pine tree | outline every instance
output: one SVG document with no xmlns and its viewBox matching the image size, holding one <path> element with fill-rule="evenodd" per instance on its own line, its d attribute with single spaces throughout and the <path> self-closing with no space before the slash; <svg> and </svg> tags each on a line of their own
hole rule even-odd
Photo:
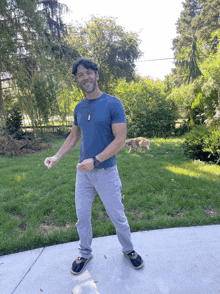
<svg viewBox="0 0 220 294">
<path fill-rule="evenodd" d="M 182 77 L 182 82 L 189 82 L 194 80 L 201 75 L 199 64 L 205 57 L 204 54 L 205 51 L 215 53 L 218 43 L 218 38 L 212 35 L 220 26 L 220 0 L 186 0 L 183 4 L 183 9 L 177 22 L 177 30 L 178 36 L 173 41 L 173 48 L 178 75 Z"/>
<path fill-rule="evenodd" d="M 218 41 L 219 43 L 217 36 L 213 37 L 212 34 L 220 28 L 220 0 L 200 0 L 201 12 L 199 16 L 195 19 L 195 23 L 194 24 L 197 29 L 197 38 L 203 40 L 204 44 L 204 48 L 210 47 L 209 48 L 211 53 L 216 53 L 217 49 Z"/>
<path fill-rule="evenodd" d="M 181 74 L 183 77 L 183 81 L 189 83 L 190 81 L 194 81 L 197 77 L 201 75 L 201 72 L 198 65 L 199 57 L 197 46 L 197 39 L 196 35 L 197 33 L 197 29 L 194 25 L 194 19 L 201 14 L 201 5 L 199 5 L 197 0 L 186 0 L 183 4 L 184 8 L 177 23 L 177 32 L 179 36 L 173 40 L 173 48 L 176 61 L 175 62 L 176 66 L 180 69 Z"/>
</svg>

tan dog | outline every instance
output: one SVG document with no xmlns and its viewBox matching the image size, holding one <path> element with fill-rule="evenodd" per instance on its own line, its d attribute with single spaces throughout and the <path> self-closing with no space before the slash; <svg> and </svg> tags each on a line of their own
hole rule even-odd
<svg viewBox="0 0 220 294">
<path fill-rule="evenodd" d="M 138 141 L 137 143 L 136 139 L 129 139 L 125 141 L 125 147 L 130 147 L 129 152 L 133 149 L 135 149 L 136 152 L 137 150 L 137 149 L 139 146 Z"/>
<path fill-rule="evenodd" d="M 146 140 L 148 139 L 141 137 L 137 137 L 139 138 L 129 139 L 125 141 L 125 145 L 126 147 L 130 147 L 129 152 L 133 149 L 135 149 L 136 152 L 138 147 L 142 149 L 143 152 L 143 150 L 147 151 L 145 150 L 150 150 L 150 140 Z"/>
</svg>

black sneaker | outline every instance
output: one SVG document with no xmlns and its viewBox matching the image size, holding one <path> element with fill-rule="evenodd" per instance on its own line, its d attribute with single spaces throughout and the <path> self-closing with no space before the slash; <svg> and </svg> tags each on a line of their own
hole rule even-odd
<svg viewBox="0 0 220 294">
<path fill-rule="evenodd" d="M 78 257 L 78 260 L 82 261 L 78 264 L 77 264 L 75 260 L 72 264 L 71 272 L 76 275 L 81 273 L 85 267 L 87 263 L 91 260 L 93 256 L 92 255 L 89 259 L 81 258 L 83 257 Z"/>
<path fill-rule="evenodd" d="M 125 257 L 128 258 L 133 268 L 138 269 L 142 268 L 144 266 L 144 262 L 140 255 L 138 255 L 138 253 L 133 250 L 134 251 L 132 251 L 128 254 L 124 253 Z"/>
</svg>

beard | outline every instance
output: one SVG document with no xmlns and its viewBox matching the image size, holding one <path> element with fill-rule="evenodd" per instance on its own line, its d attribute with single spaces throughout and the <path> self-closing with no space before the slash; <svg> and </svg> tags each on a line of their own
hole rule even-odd
<svg viewBox="0 0 220 294">
<path fill-rule="evenodd" d="M 95 81 L 93 82 L 88 82 L 90 83 L 89 87 L 88 87 L 84 85 L 80 85 L 80 87 L 84 92 L 89 94 L 90 93 L 94 92 L 97 87 L 97 82 Z"/>
</svg>

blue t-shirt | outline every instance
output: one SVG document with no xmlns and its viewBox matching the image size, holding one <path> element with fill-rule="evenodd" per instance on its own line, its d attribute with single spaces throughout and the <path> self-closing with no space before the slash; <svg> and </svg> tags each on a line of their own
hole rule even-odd
<svg viewBox="0 0 220 294">
<path fill-rule="evenodd" d="M 117 123 L 122 123 L 126 122 L 126 118 L 124 108 L 120 100 L 115 97 L 109 95 L 103 92 L 102 96 L 96 99 L 90 100 L 86 98 L 82 99 L 76 106 L 74 112 L 74 125 L 79 126 L 81 133 L 80 156 L 79 162 L 81 163 L 84 159 L 92 158 L 102 152 L 115 138 L 112 132 L 112 124 Z M 99 168 L 110 167 L 116 164 L 116 159 L 115 155 L 100 164 Z M 89 114 L 90 116 L 90 120 L 88 120 Z"/>
</svg>

